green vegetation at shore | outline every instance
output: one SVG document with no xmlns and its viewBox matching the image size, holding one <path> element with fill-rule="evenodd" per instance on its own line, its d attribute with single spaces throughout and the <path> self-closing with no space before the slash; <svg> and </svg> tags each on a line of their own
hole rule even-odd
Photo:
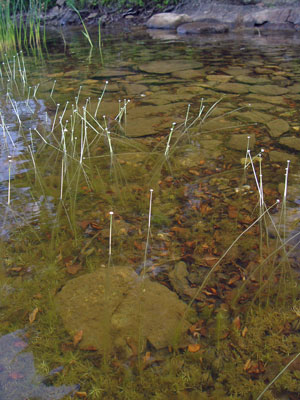
<svg viewBox="0 0 300 400">
<path fill-rule="evenodd" d="M 71 7 L 75 7 L 80 9 L 85 8 L 94 8 L 106 6 L 107 7 L 127 8 L 131 7 L 152 8 L 150 7 L 164 8 L 168 6 L 178 4 L 180 0 L 66 0 L 66 5 Z M 45 11 L 52 7 L 56 5 L 56 0 L 6 0 L 1 4 L 1 9 L 8 9 L 12 11 L 22 12 L 35 9 L 36 10 L 43 10 Z"/>
<path fill-rule="evenodd" d="M 0 4 L 0 50 L 6 52 L 20 50 L 27 47 L 36 48 L 40 47 L 42 35 L 44 37 L 46 24 L 44 18 L 47 12 L 57 4 L 56 0 L 6 0 Z M 78 13 L 81 19 L 79 12 L 84 9 L 103 9 L 105 14 L 105 9 L 117 13 L 125 9 L 135 8 L 138 12 L 147 9 L 151 9 L 162 10 L 169 6 L 178 4 L 180 0 L 87 0 L 67 0 L 64 2 L 60 2 L 60 5 L 65 5 Z M 41 33 L 41 27 L 44 31 L 43 35 Z"/>
</svg>

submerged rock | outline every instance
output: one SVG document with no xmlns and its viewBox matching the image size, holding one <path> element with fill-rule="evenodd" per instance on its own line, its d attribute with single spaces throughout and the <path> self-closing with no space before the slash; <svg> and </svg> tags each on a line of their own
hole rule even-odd
<svg viewBox="0 0 300 400">
<path fill-rule="evenodd" d="M 172 72 L 171 75 L 176 78 L 188 80 L 192 80 L 196 79 L 198 81 L 202 78 L 204 78 L 204 73 L 202 69 L 195 70 L 193 69 L 187 69 L 189 70 L 178 71 Z"/>
<path fill-rule="evenodd" d="M 289 131 L 290 127 L 288 123 L 285 120 L 281 119 L 276 119 L 267 123 L 267 126 L 272 137 L 278 137 L 285 133 Z"/>
<path fill-rule="evenodd" d="M 289 89 L 289 93 L 294 94 L 298 94 L 300 91 L 300 83 L 296 83 L 294 84 L 287 89 Z"/>
<path fill-rule="evenodd" d="M 188 281 L 188 272 L 186 264 L 182 261 L 180 261 L 175 265 L 174 269 L 171 270 L 169 274 L 169 278 L 171 283 L 175 290 L 180 296 L 189 298 L 193 298 L 198 293 L 198 289 L 196 288 L 191 288 Z"/>
<path fill-rule="evenodd" d="M 204 125 L 201 125 L 201 132 L 207 133 L 214 132 L 218 132 L 223 133 L 228 132 L 232 132 L 232 129 L 239 127 L 242 124 L 238 121 L 234 121 L 228 120 L 224 118 L 216 117 L 217 118 L 209 119 L 202 124 Z"/>
<path fill-rule="evenodd" d="M 295 184 L 292 184 L 288 183 L 287 192 L 287 200 L 290 202 L 292 202 L 298 205 L 300 204 L 300 189 L 299 185 Z M 285 182 L 281 182 L 278 186 L 278 191 L 283 197 L 285 190 Z"/>
<path fill-rule="evenodd" d="M 231 66 L 227 67 L 221 68 L 221 72 L 222 71 L 227 74 L 231 75 L 235 77 L 241 75 L 249 75 L 251 72 L 251 70 L 244 66 L 243 67 L 235 66 Z"/>
<path fill-rule="evenodd" d="M 249 142 L 249 149 L 253 149 L 255 142 L 255 135 L 253 134 L 232 134 L 230 138 L 228 143 L 228 147 L 234 149 L 234 150 L 238 150 L 246 152 L 247 148 L 248 141 L 248 137 L 250 137 Z"/>
<path fill-rule="evenodd" d="M 139 137 L 157 134 L 160 132 L 168 132 L 172 126 L 173 122 L 177 123 L 177 124 L 184 121 L 186 110 L 186 103 L 182 102 L 174 102 L 174 103 L 159 105 L 150 105 L 150 104 L 137 107 L 133 105 L 129 105 L 127 112 L 126 121 L 120 128 L 122 128 L 122 132 L 128 137 Z M 153 98 L 153 103 L 156 101 Z"/>
<path fill-rule="evenodd" d="M 281 144 L 294 150 L 300 151 L 300 138 L 298 137 L 285 137 L 280 139 L 280 144 Z"/>
<path fill-rule="evenodd" d="M 287 208 L 285 212 L 283 211 L 271 216 L 273 221 L 273 222 L 269 224 L 268 229 L 268 234 L 273 238 L 277 238 L 279 234 L 282 239 L 288 240 L 288 244 L 294 246 L 299 247 L 300 243 L 300 212 L 298 207 L 294 208 Z M 291 238 L 296 235 L 294 240 Z"/>
<path fill-rule="evenodd" d="M 142 84 L 136 83 L 131 83 L 129 84 L 125 83 L 124 86 L 125 91 L 128 96 L 135 96 L 146 93 L 148 89 L 148 87 Z"/>
<path fill-rule="evenodd" d="M 195 68 L 201 68 L 202 64 L 195 62 L 186 60 L 163 60 L 161 61 L 151 61 L 147 63 L 139 65 L 139 69 L 142 71 L 149 73 L 162 74 L 166 74 L 171 73 L 176 71 L 180 71 L 188 69 L 190 70 Z"/>
<path fill-rule="evenodd" d="M 242 121 L 253 123 L 261 123 L 265 124 L 274 118 L 272 115 L 258 111 L 254 110 L 252 110 L 250 111 L 243 112 L 236 114 L 236 116 L 237 118 Z"/>
<path fill-rule="evenodd" d="M 83 336 L 79 346 L 84 349 L 95 348 L 101 353 L 108 351 L 125 353 L 127 349 L 127 343 L 131 343 L 137 348 L 144 349 L 147 341 L 157 350 L 174 344 L 180 333 L 186 331 L 189 325 L 185 317 L 187 305 L 179 299 L 175 293 L 156 282 L 152 282 L 147 278 L 142 279 L 129 267 L 110 267 L 70 280 L 57 295 L 56 302 L 58 309 L 67 330 L 72 336 L 82 330 Z"/>
<path fill-rule="evenodd" d="M 182 34 L 210 34 L 225 33 L 229 31 L 229 25 L 227 24 L 221 23 L 220 21 L 213 19 L 204 19 L 200 21 L 186 23 L 182 25 L 180 25 L 177 29 L 177 33 Z"/>
<path fill-rule="evenodd" d="M 216 87 L 217 90 L 224 92 L 232 93 L 237 94 L 245 94 L 249 92 L 248 86 L 243 84 L 237 83 L 223 83 Z"/>
<path fill-rule="evenodd" d="M 254 98 L 254 100 L 258 100 L 264 102 L 281 105 L 283 104 L 283 100 L 281 96 L 272 96 L 271 93 L 268 95 L 257 94 L 252 93 L 247 96 L 247 97 L 250 101 L 251 102 Z"/>
<path fill-rule="evenodd" d="M 282 95 L 288 93 L 288 90 L 289 89 L 274 85 L 254 85 L 250 86 L 250 91 L 254 93 L 264 95 L 271 96 L 275 96 Z"/>
<path fill-rule="evenodd" d="M 225 83 L 229 81 L 232 77 L 233 76 L 227 75 L 216 74 L 214 75 L 206 75 L 206 79 L 209 81 L 216 82 L 216 83 L 221 82 L 225 82 Z"/>
<path fill-rule="evenodd" d="M 286 164 L 287 160 L 289 160 L 293 163 L 299 163 L 298 159 L 299 158 L 294 155 L 281 151 L 271 150 L 269 153 L 270 160 L 274 162 L 285 162 Z"/>
<path fill-rule="evenodd" d="M 263 111 L 270 110 L 275 108 L 272 104 L 268 103 L 251 102 L 251 106 L 250 104 L 252 110 L 259 110 Z M 248 102 L 247 104 L 246 102 L 245 107 L 249 106 Z"/>
<path fill-rule="evenodd" d="M 239 75 L 235 78 L 237 82 L 241 83 L 254 85 L 263 84 L 269 83 L 270 81 L 269 79 L 265 77 L 261 77 L 245 75 Z"/>
</svg>

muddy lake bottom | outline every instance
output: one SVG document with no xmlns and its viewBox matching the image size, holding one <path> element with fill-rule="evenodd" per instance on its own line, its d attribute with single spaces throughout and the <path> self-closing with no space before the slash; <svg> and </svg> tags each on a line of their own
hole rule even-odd
<svg viewBox="0 0 300 400">
<path fill-rule="evenodd" d="M 186 37 L 167 32 L 134 29 L 130 32 L 102 31 L 102 52 L 97 48 L 97 35 L 92 36 L 94 47 L 90 49 L 81 31 L 62 30 L 48 33 L 45 48 L 3 55 L 0 80 L 0 188 L 2 265 L 0 271 L 0 399 L 159 399 L 257 399 L 272 380 L 273 384 L 263 395 L 264 399 L 298 399 L 300 392 L 300 305 L 299 282 L 299 160 L 300 140 L 299 108 L 300 94 L 299 39 L 297 35 L 242 35 Z"/>
</svg>

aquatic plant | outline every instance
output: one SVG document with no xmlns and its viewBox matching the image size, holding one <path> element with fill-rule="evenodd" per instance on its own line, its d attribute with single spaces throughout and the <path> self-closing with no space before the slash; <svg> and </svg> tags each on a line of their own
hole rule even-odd
<svg viewBox="0 0 300 400">
<path fill-rule="evenodd" d="M 256 399 L 256 400 L 260 400 L 263 396 L 270 388 L 279 378 L 296 360 L 300 355 L 300 353 L 296 354 L 288 363 L 276 376 L 266 387 L 260 394 Z"/>
<path fill-rule="evenodd" d="M 99 3 L 100 7 L 102 5 L 109 7 L 114 7 L 120 8 L 129 7 L 139 7 L 143 8 L 156 6 L 158 9 L 162 9 L 172 5 L 176 5 L 180 0 L 154 0 L 149 3 L 145 0 L 107 0 L 100 0 Z M 95 6 L 95 0 L 68 0 L 67 3 L 70 7 L 75 6 L 81 8 L 92 6 Z"/>
<path fill-rule="evenodd" d="M 1 3 L 0 10 L 0 50 L 3 52 L 14 52 L 20 50 L 25 47 L 34 50 L 40 49 L 42 42 L 45 43 L 45 23 L 44 26 L 44 32 L 43 39 L 41 39 L 41 28 L 42 14 L 43 10 L 46 12 L 49 2 L 49 0 L 45 1 L 39 0 L 31 0 L 27 3 L 23 0 L 17 2 L 8 0 Z"/>
<path fill-rule="evenodd" d="M 83 35 L 85 36 L 89 43 L 91 48 L 93 48 L 93 44 L 88 31 L 86 26 L 82 18 L 80 13 L 76 8 L 75 6 L 71 5 L 71 8 L 76 12 L 79 17 L 81 22 L 84 29 L 84 31 L 82 31 Z M 99 48 L 100 49 L 101 49 L 100 45 Z M 100 37 L 101 39 L 101 36 Z"/>
<path fill-rule="evenodd" d="M 152 207 L 153 189 L 150 189 L 149 209 L 148 218 L 147 236 L 145 248 L 144 261 L 143 275 L 145 278 L 146 272 L 147 256 L 148 254 L 149 244 L 151 225 Z"/>
<path fill-rule="evenodd" d="M 104 62 L 102 50 L 103 45 L 101 35 L 101 18 L 99 18 L 98 25 L 98 45 L 100 54 L 100 58 L 102 65 Z"/>
<path fill-rule="evenodd" d="M 9 241 L 0 242 L 5 268 L 8 272 L 7 282 L 14 290 L 4 287 L 1 293 L 1 319 L 10 321 L 0 329 L 10 331 L 27 323 L 33 346 L 37 348 L 37 355 L 41 368 L 64 365 L 66 374 L 57 378 L 59 383 L 83 381 L 84 389 L 96 399 L 99 394 L 111 398 L 140 398 L 145 391 L 149 398 L 174 395 L 183 391 L 196 398 L 208 392 L 215 397 L 243 398 L 250 393 L 257 397 L 265 385 L 262 370 L 275 353 L 278 370 L 282 370 L 279 339 L 268 351 L 258 341 L 266 337 L 263 327 L 270 332 L 270 321 L 265 321 L 270 305 L 278 310 L 280 296 L 285 297 L 284 311 L 269 319 L 276 321 L 276 333 L 294 321 L 290 309 L 294 300 L 289 292 L 291 275 L 284 275 L 279 289 L 272 284 L 272 277 L 281 278 L 291 253 L 287 246 L 292 239 L 277 229 L 277 244 L 268 245 L 266 225 L 274 224 L 271 211 L 280 206 L 277 201 L 267 204 L 262 177 L 263 152 L 253 156 L 248 145 L 244 164 L 229 174 L 230 180 L 241 174 L 241 184 L 247 182 L 254 192 L 249 191 L 240 200 L 253 206 L 253 218 L 240 226 L 231 224 L 232 234 L 224 234 L 218 244 L 206 243 L 212 234 L 217 242 L 217 225 L 222 223 L 224 209 L 219 219 L 204 206 L 220 202 L 217 189 L 214 194 L 217 200 L 210 203 L 208 179 L 226 176 L 229 172 L 205 169 L 202 177 L 199 172 L 179 164 L 186 146 L 192 147 L 194 138 L 201 140 L 201 130 L 217 103 L 211 104 L 205 114 L 204 100 L 195 114 L 189 105 L 183 120 L 155 146 L 122 136 L 117 129 L 126 122 L 128 99 L 121 103 L 112 123 L 101 114 L 102 99 L 108 83 L 104 84 L 102 95 L 94 102 L 84 96 L 80 86 L 75 98 L 63 104 L 56 103 L 56 82 L 48 84 L 49 103 L 52 107 L 52 115 L 39 115 L 41 124 L 33 124 L 36 113 L 30 114 L 30 130 L 23 119 L 21 109 L 34 110 L 39 86 L 31 84 L 21 54 L 13 60 L 5 59 L 2 70 L 5 100 L 14 116 L 20 141 L 24 143 L 24 153 L 20 158 L 28 167 L 24 173 L 30 192 L 28 197 L 39 210 L 35 216 L 33 210 L 26 212 L 35 218 L 31 221 L 23 217 L 17 177 L 8 165 L 7 194 L 1 205 L 6 211 L 6 218 L 13 218 L 16 226 Z M 106 297 L 110 292 L 110 272 L 117 264 L 132 263 L 145 279 L 158 277 L 170 287 L 169 273 L 177 259 L 188 259 L 190 249 L 201 252 L 201 245 L 212 246 L 210 264 L 204 266 L 197 261 L 186 264 L 201 278 L 187 283 L 179 293 L 193 311 L 189 338 L 194 346 L 179 348 L 177 343 L 170 343 L 174 352 L 158 354 L 150 348 L 148 355 L 143 344 L 143 321 L 140 326 L 138 349 L 123 363 L 110 358 L 111 340 L 109 336 L 111 311 L 107 310 L 105 323 L 107 328 L 106 352 L 104 360 L 90 349 L 82 352 L 66 333 L 57 314 L 53 300 L 54 295 L 68 279 L 67 274 L 74 275 L 99 269 L 102 262 L 113 268 L 107 268 Z M 235 257 L 227 259 L 244 238 L 247 251 L 250 246 L 249 233 L 256 229 L 252 242 L 259 256 L 251 270 Z M 16 148 L 3 114 L 1 120 L 8 155 Z M 190 213 L 188 200 L 194 200 L 187 191 L 196 186 L 200 204 Z M 292 335 L 284 344 L 285 354 L 295 354 Z M 146 318 L 137 293 L 136 315 Z M 163 217 L 159 225 L 151 224 L 161 213 L 170 223 L 166 230 Z M 289 163 L 286 172 L 283 202 L 287 197 Z M 207 230 L 206 236 L 199 233 L 197 218 Z M 180 214 L 176 199 L 184 204 L 186 214 Z M 37 307 L 36 321 L 28 322 L 28 317 Z M 234 191 L 229 200 L 238 202 L 239 193 Z M 296 385 L 296 378 L 284 367 L 291 382 Z M 272 383 L 281 387 L 281 373 Z M 22 280 L 14 279 L 13 274 L 18 274 L 21 267 Z M 152 175 L 151 190 L 148 196 L 149 175 Z M 184 217 L 194 222 L 185 226 Z M 298 296 L 298 289 L 294 288 L 293 296 Z M 6 82 L 9 76 L 15 83 Z M 190 172 L 196 180 L 187 177 Z M 28 264 L 34 270 L 27 272 Z M 175 234 L 182 235 L 175 241 Z M 160 373 L 152 373 L 158 367 Z"/>
</svg>

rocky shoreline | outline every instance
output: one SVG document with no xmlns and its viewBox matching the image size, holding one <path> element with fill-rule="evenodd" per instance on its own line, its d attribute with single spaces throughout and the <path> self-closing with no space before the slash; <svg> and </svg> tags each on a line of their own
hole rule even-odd
<svg viewBox="0 0 300 400">
<path fill-rule="evenodd" d="M 117 22 L 125 25 L 134 26 L 145 26 L 151 29 L 169 29 L 176 30 L 180 34 L 226 33 L 231 31 L 250 30 L 254 31 L 259 34 L 264 31 L 279 31 L 300 32 L 300 6 L 298 2 L 290 3 L 286 2 L 278 6 L 265 2 L 257 4 L 235 4 L 229 1 L 225 2 L 193 0 L 192 1 L 184 2 L 174 7 L 169 7 L 162 13 L 157 13 L 157 9 L 121 8 L 112 9 L 104 8 L 94 9 L 96 10 L 85 9 L 80 11 L 83 20 L 86 25 L 94 25 L 98 24 L 100 19 L 102 26 L 110 25 Z M 68 7 L 65 0 L 57 0 L 56 5 L 48 12 L 44 18 L 47 24 L 51 26 L 80 25 L 81 21 L 75 11 Z"/>
</svg>

